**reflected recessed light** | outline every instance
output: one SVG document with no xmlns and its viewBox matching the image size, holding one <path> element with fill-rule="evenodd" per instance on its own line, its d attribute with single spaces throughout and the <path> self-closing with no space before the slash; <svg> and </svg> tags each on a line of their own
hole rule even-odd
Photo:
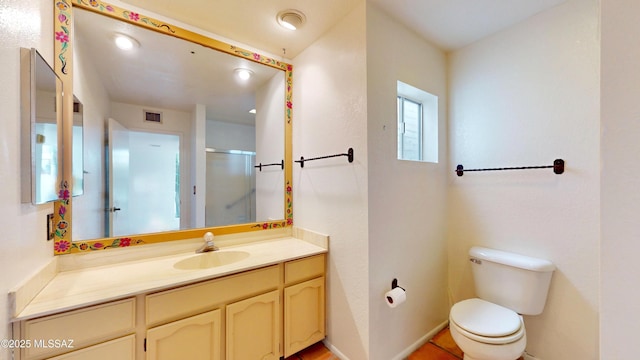
<svg viewBox="0 0 640 360">
<path fill-rule="evenodd" d="M 117 33 L 114 37 L 114 41 L 117 47 L 123 50 L 131 50 L 131 49 L 139 47 L 140 45 L 138 41 L 131 37 L 126 35 Z"/>
<path fill-rule="evenodd" d="M 254 114 L 256 114 L 256 109 L 251 109 L 249 112 L 249 113 Z"/>
<path fill-rule="evenodd" d="M 245 81 L 249 79 L 252 75 L 253 73 L 251 70 L 242 68 L 238 68 L 234 70 L 236 74 L 241 80 Z"/>
<path fill-rule="evenodd" d="M 290 30 L 294 30 L 298 29 L 305 23 L 306 19 L 305 15 L 301 12 L 297 10 L 291 9 L 290 9 L 279 12 L 277 15 L 277 22 L 282 26 Z"/>
</svg>

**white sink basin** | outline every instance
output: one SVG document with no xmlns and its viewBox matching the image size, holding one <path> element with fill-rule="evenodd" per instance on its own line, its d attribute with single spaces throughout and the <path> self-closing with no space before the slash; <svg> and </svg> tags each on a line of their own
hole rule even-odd
<svg viewBox="0 0 640 360">
<path fill-rule="evenodd" d="M 226 265 L 240 261 L 248 257 L 250 253 L 242 251 L 215 251 L 199 254 L 179 261 L 174 264 L 174 268 L 182 270 L 189 270 L 206 269 Z"/>
</svg>

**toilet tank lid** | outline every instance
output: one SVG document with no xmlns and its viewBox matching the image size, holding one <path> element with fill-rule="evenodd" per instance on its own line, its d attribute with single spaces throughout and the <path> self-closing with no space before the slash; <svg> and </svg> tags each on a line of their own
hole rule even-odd
<svg viewBox="0 0 640 360">
<path fill-rule="evenodd" d="M 537 272 L 550 272 L 555 270 L 555 265 L 551 262 L 547 260 L 527 256 L 483 247 L 474 246 L 469 251 L 469 255 L 474 258 L 491 262 L 498 263 Z"/>
</svg>

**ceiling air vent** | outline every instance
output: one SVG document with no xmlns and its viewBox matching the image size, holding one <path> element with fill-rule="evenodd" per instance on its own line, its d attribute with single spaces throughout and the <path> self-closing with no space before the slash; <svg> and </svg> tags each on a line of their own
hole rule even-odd
<svg viewBox="0 0 640 360">
<path fill-rule="evenodd" d="M 158 124 L 162 123 L 162 113 L 160 112 L 144 110 L 144 120 L 147 122 L 158 123 Z"/>
</svg>

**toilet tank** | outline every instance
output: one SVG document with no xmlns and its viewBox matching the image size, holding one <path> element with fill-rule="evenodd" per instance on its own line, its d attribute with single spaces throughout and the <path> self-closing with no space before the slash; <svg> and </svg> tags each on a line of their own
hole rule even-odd
<svg viewBox="0 0 640 360">
<path fill-rule="evenodd" d="M 546 301 L 552 274 L 556 266 L 550 261 L 483 247 L 472 247 L 469 251 L 470 258 L 477 296 L 482 299 L 508 308 L 520 314 L 527 315 L 538 315 L 543 311 Z"/>
</svg>

